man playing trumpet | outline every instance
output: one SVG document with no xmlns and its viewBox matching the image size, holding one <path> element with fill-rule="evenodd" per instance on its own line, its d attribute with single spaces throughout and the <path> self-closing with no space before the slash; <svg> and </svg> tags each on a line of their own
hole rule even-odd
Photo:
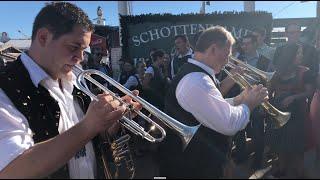
<svg viewBox="0 0 320 180">
<path fill-rule="evenodd" d="M 257 106 L 268 99 L 268 90 L 261 85 L 256 85 L 251 88 L 247 88 L 239 95 L 233 98 L 228 99 L 224 99 L 219 90 L 219 82 L 214 75 L 221 71 L 227 63 L 231 52 L 231 48 L 235 40 L 229 32 L 221 26 L 216 26 L 208 29 L 203 32 L 196 43 L 194 59 L 190 59 L 182 66 L 180 71 L 174 78 L 166 96 L 165 109 L 167 114 L 187 125 L 195 125 L 200 123 L 202 125 L 186 149 L 182 151 L 181 140 L 173 133 L 167 130 L 167 137 L 160 148 L 160 175 L 170 178 L 220 178 L 227 174 L 227 167 L 230 161 L 231 141 L 231 137 L 239 131 L 245 128 L 249 121 L 250 112 Z"/>
</svg>

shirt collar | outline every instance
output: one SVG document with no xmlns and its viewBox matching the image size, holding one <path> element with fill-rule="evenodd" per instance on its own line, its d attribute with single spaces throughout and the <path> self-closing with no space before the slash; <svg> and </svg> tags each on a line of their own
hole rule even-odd
<svg viewBox="0 0 320 180">
<path fill-rule="evenodd" d="M 191 48 L 189 48 L 187 53 L 183 56 L 182 56 L 180 53 L 178 57 L 180 57 L 178 58 L 184 57 L 190 55 L 192 56 L 193 54 L 193 52 Z"/>
<path fill-rule="evenodd" d="M 191 57 L 190 59 L 189 57 L 188 62 L 193 64 L 201 68 L 211 75 L 211 76 L 215 78 L 215 73 L 213 69 L 201 62 L 193 59 Z"/>
<path fill-rule="evenodd" d="M 26 68 L 29 73 L 31 79 L 33 83 L 37 88 L 39 84 L 42 80 L 49 78 L 49 76 L 34 60 L 24 52 L 21 55 L 21 60 L 23 64 Z"/>
<path fill-rule="evenodd" d="M 190 59 L 189 57 L 188 62 L 193 64 L 201 68 L 211 75 L 211 76 L 213 79 L 216 85 L 220 86 L 219 83 L 220 85 L 220 81 L 215 77 L 215 73 L 213 69 L 210 67 L 199 61 L 195 60 L 191 58 Z"/>
<path fill-rule="evenodd" d="M 51 85 L 51 86 L 55 84 L 57 87 L 58 85 L 58 81 L 52 79 L 30 56 L 28 56 L 24 51 L 21 55 L 21 60 L 24 65 L 29 73 L 31 79 L 34 85 L 38 88 L 38 87 L 41 82 L 48 81 Z M 62 79 L 62 82 L 63 88 L 69 92 L 72 92 L 73 90 L 73 83 L 71 82 L 75 82 L 76 78 L 74 74 L 72 76 L 72 80 Z"/>
</svg>

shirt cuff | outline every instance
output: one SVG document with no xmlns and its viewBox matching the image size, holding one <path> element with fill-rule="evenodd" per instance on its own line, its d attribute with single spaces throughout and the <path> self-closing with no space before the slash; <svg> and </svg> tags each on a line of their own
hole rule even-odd
<svg viewBox="0 0 320 180">
<path fill-rule="evenodd" d="M 249 107 L 245 104 L 240 104 L 240 106 L 242 106 L 244 110 L 247 115 L 247 118 L 249 122 L 250 116 L 250 111 Z"/>
<path fill-rule="evenodd" d="M 234 98 L 227 98 L 225 99 L 230 105 L 234 106 Z"/>
</svg>

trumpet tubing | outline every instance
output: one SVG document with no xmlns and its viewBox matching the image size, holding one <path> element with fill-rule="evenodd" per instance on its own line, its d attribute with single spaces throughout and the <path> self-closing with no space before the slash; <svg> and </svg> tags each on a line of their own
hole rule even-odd
<svg viewBox="0 0 320 180">
<path fill-rule="evenodd" d="M 265 72 L 240 60 L 232 56 L 229 56 L 229 60 L 230 59 L 235 62 L 247 69 L 249 75 L 259 77 L 260 81 L 267 83 L 271 80 L 275 72 Z M 229 61 L 228 65 L 233 64 L 230 66 L 237 66 L 233 63 L 230 63 Z"/>
</svg>

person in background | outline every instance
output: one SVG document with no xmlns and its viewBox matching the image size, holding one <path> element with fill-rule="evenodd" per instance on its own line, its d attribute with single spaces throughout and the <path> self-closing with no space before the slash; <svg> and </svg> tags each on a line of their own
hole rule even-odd
<svg viewBox="0 0 320 180">
<path fill-rule="evenodd" d="M 151 48 L 150 52 L 149 53 L 149 59 L 148 57 L 146 63 L 146 67 L 147 67 L 151 66 L 153 61 L 152 56 L 153 53 L 159 49 L 155 48 Z"/>
<path fill-rule="evenodd" d="M 238 58 L 243 61 L 254 67 L 255 67 L 263 71 L 267 71 L 268 68 L 271 61 L 263 56 L 264 55 L 259 54 L 257 49 L 258 45 L 257 36 L 256 36 L 253 34 L 248 34 L 242 38 L 241 44 L 242 54 L 240 54 Z"/>
<path fill-rule="evenodd" d="M 316 153 L 315 163 L 315 167 L 318 169 L 320 166 L 320 125 L 320 72 L 317 78 L 317 84 L 316 89 L 311 102 L 310 110 L 310 114 L 309 114 L 311 122 L 312 122 L 313 133 L 313 137 Z"/>
<path fill-rule="evenodd" d="M 141 61 L 136 64 L 135 73 L 136 71 L 136 73 L 130 76 L 126 82 L 123 86 L 127 88 L 128 89 L 133 90 L 135 89 L 139 90 L 140 94 L 141 97 L 142 95 L 142 81 L 143 83 L 146 68 L 146 64 L 143 62 Z"/>
<path fill-rule="evenodd" d="M 258 28 L 254 28 L 252 34 L 257 37 L 257 51 L 259 55 L 264 57 L 267 59 L 269 63 L 267 68 L 266 69 L 267 72 L 273 71 L 274 67 L 272 65 L 272 61 L 274 58 L 274 56 L 276 48 L 271 47 L 267 45 L 265 41 L 266 41 L 266 30 L 265 28 L 261 28 L 257 27 Z"/>
<path fill-rule="evenodd" d="M 192 58 L 193 56 L 193 51 L 191 47 L 187 36 L 185 35 L 178 35 L 174 37 L 175 43 L 175 47 L 174 52 L 171 56 L 171 60 L 170 64 L 171 68 L 170 67 L 171 80 L 179 70 L 182 65 L 186 62 L 187 62 L 188 58 Z"/>
<path fill-rule="evenodd" d="M 162 50 L 156 50 L 152 55 L 153 62 L 151 66 L 149 66 L 145 72 L 145 74 L 143 82 L 143 90 L 145 97 L 149 103 L 150 103 L 158 108 L 158 109 L 163 110 L 164 106 L 164 99 L 166 88 L 166 83 L 164 75 L 160 68 L 164 63 L 165 56 L 165 52 Z"/>
<path fill-rule="evenodd" d="M 164 62 L 162 70 L 164 74 L 165 80 L 166 78 L 166 83 L 169 84 L 171 83 L 171 79 L 170 76 L 171 78 L 170 71 L 170 55 L 166 53 L 165 52 L 164 58 Z"/>
<path fill-rule="evenodd" d="M 232 47 L 232 56 L 236 58 L 239 58 L 240 54 L 243 54 L 243 49 L 242 51 L 241 45 L 242 39 L 240 38 L 238 39 L 237 39 L 235 43 Z"/>
<path fill-rule="evenodd" d="M 273 66 L 277 66 L 282 60 L 279 55 L 280 54 L 285 53 L 283 52 L 282 52 L 286 45 L 293 44 L 301 44 L 303 48 L 304 55 L 301 64 L 302 65 L 307 67 L 311 70 L 307 72 L 308 74 L 308 78 L 315 80 L 319 71 L 319 60 L 318 56 L 317 51 L 314 47 L 308 44 L 304 43 L 300 41 L 301 30 L 301 26 L 295 23 L 290 23 L 285 29 L 285 33 L 288 39 L 287 43 L 282 46 L 278 47 L 276 50 L 273 61 Z"/>
<path fill-rule="evenodd" d="M 320 165 L 320 130 L 319 132 L 320 126 L 320 118 L 319 120 L 320 114 L 319 115 L 320 109 L 320 70 L 318 73 L 317 79 L 317 83 L 315 92 L 311 102 L 310 111 L 310 117 L 312 124 L 314 140 L 316 154 L 315 161 L 315 168 L 318 169 L 319 169 Z M 320 60 L 319 62 L 320 56 L 320 29 L 317 29 L 316 34 L 315 46 L 318 54 L 318 58 L 319 68 L 320 66 Z"/>
<path fill-rule="evenodd" d="M 265 142 L 264 140 L 265 130 L 264 125 L 266 115 L 264 110 L 260 107 L 256 107 L 253 111 L 250 118 L 251 120 L 252 118 L 251 125 L 246 128 L 247 135 L 251 134 L 254 154 L 253 157 L 253 162 L 250 167 L 255 170 L 262 168 L 263 155 Z M 249 64 L 250 65 L 263 71 L 267 71 L 271 61 L 263 56 L 264 55 L 259 54 L 257 49 L 258 45 L 258 41 L 257 37 L 253 34 L 248 34 L 242 38 L 242 52 L 244 53 L 239 56 L 239 59 Z M 245 142 L 246 138 L 243 137 L 242 140 L 241 146 L 243 146 L 243 152 L 244 159 L 248 159 L 248 154 L 245 147 L 247 142 Z"/>
<path fill-rule="evenodd" d="M 271 129 L 267 134 L 267 142 L 269 143 L 272 150 L 278 154 L 278 166 L 274 165 L 273 167 L 275 171 L 274 175 L 278 177 L 297 178 L 303 178 L 303 172 L 305 141 L 305 121 L 306 123 L 308 105 L 306 99 L 312 95 L 313 91 L 313 83 L 310 78 L 306 78 L 309 70 L 306 66 L 300 66 L 303 59 L 304 53 L 302 45 L 294 43 L 286 45 L 279 57 L 282 61 L 275 67 L 276 73 L 270 83 L 270 94 L 273 94 L 269 102 L 274 105 L 278 109 L 283 112 L 291 112 L 291 117 L 285 125 L 278 129 Z"/>
<path fill-rule="evenodd" d="M 124 84 L 125 84 L 128 79 L 131 75 L 135 74 L 134 69 L 133 63 L 130 61 L 125 61 L 123 65 L 123 70 L 120 75 L 119 83 L 123 85 Z"/>
</svg>

